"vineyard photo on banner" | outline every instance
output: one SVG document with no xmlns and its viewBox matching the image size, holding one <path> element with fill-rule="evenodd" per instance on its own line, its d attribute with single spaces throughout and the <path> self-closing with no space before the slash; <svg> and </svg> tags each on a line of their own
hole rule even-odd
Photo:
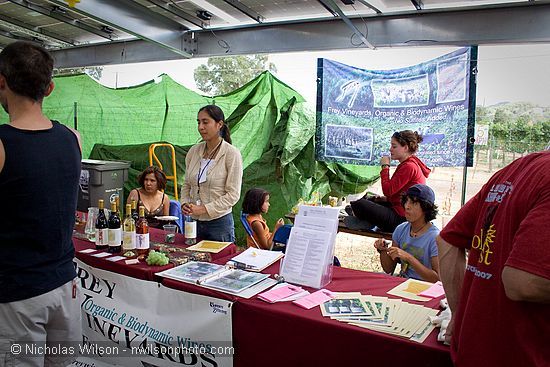
<svg viewBox="0 0 550 367">
<path fill-rule="evenodd" d="M 377 165 L 381 156 L 388 154 L 391 137 L 395 131 L 410 130 L 417 131 L 424 138 L 417 155 L 430 166 L 448 167 L 472 165 L 475 109 L 475 71 L 477 67 L 477 47 L 463 48 L 423 63 L 408 67 L 390 70 L 364 70 L 326 59 L 318 59 L 317 119 L 316 130 L 316 158 L 321 161 L 367 165 Z"/>
</svg>

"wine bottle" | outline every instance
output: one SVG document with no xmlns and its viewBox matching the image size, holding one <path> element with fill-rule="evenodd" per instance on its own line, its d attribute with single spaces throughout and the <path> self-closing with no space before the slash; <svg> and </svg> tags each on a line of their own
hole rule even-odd
<svg viewBox="0 0 550 367">
<path fill-rule="evenodd" d="M 108 221 L 105 215 L 104 206 L 104 199 L 99 199 L 98 203 L 99 211 L 97 219 L 95 225 L 95 229 L 96 249 L 101 250 L 107 249 L 108 245 Z"/>
<path fill-rule="evenodd" d="M 197 222 L 193 219 L 191 215 L 184 215 L 185 240 L 185 244 L 188 245 L 193 245 L 196 243 L 197 229 Z"/>
<path fill-rule="evenodd" d="M 111 204 L 111 214 L 108 221 L 108 247 L 109 245 L 108 251 L 111 253 L 117 253 L 121 251 L 122 233 L 121 224 L 121 220 L 119 215 L 116 201 Z"/>
<path fill-rule="evenodd" d="M 131 203 L 131 209 L 132 217 L 134 220 L 136 224 L 139 218 L 137 208 L 137 204 L 136 200 L 132 200 Z"/>
<path fill-rule="evenodd" d="M 147 255 L 149 251 L 150 244 L 149 243 L 149 228 L 147 220 L 145 217 L 145 206 L 139 206 L 139 218 L 136 224 L 136 246 L 138 257 L 143 257 Z"/>
<path fill-rule="evenodd" d="M 126 214 L 125 218 L 123 222 L 123 243 L 122 247 L 124 252 L 133 250 L 135 248 L 135 244 L 136 228 L 134 219 L 132 217 L 131 204 L 126 204 Z"/>
</svg>

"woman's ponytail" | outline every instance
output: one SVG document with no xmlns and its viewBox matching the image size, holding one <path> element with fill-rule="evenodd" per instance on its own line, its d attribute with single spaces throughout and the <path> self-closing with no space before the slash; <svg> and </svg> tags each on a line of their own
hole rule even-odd
<svg viewBox="0 0 550 367">
<path fill-rule="evenodd" d="M 232 144 L 232 141 L 230 135 L 230 131 L 228 127 L 224 122 L 222 126 L 220 131 L 220 135 L 227 143 Z"/>
</svg>

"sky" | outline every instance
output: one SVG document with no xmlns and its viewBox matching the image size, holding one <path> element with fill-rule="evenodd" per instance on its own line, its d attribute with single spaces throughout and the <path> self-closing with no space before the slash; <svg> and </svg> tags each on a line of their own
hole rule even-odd
<svg viewBox="0 0 550 367">
<path fill-rule="evenodd" d="M 478 66 L 477 104 L 481 106 L 489 106 L 504 102 L 530 102 L 537 105 L 550 107 L 550 44 L 531 44 L 527 45 L 479 46 Z M 420 63 L 448 53 L 456 49 L 448 47 L 402 47 L 371 50 L 367 49 L 356 49 L 352 50 L 271 54 L 268 60 L 276 65 L 278 78 L 301 94 L 312 109 L 315 105 L 316 93 L 316 67 L 318 58 L 326 58 L 363 69 L 380 70 L 402 68 Z M 164 72 L 178 83 L 190 89 L 201 93 L 196 87 L 193 77 L 194 69 L 208 60 L 204 58 L 197 59 L 105 66 L 100 83 L 109 87 L 124 87 L 141 84 L 153 79 Z"/>
</svg>

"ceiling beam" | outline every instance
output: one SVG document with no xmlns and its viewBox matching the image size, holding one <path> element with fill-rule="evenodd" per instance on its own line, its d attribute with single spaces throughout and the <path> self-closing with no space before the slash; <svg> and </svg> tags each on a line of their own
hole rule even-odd
<svg viewBox="0 0 550 367">
<path fill-rule="evenodd" d="M 367 40 L 366 35 L 363 35 L 350 19 L 346 16 L 343 12 L 336 4 L 333 0 L 319 0 L 328 7 L 334 10 L 344 22 L 353 32 L 361 41 L 363 44 L 369 48 L 374 49 L 374 46 Z"/>
<path fill-rule="evenodd" d="M 423 10 L 424 6 L 422 0 L 411 0 L 411 2 L 417 11 Z"/>
<path fill-rule="evenodd" d="M 44 42 L 34 37 L 27 37 L 19 36 L 14 34 L 9 31 L 1 30 L 0 28 L 0 36 L 17 41 L 24 41 L 33 43 L 37 44 L 41 46 L 44 46 Z"/>
<path fill-rule="evenodd" d="M 100 44 L 74 47 L 51 51 L 55 61 L 54 68 L 66 68 L 109 65 L 124 64 L 167 60 L 188 59 L 183 56 L 151 42 L 140 40 L 132 41 L 116 41 Z M 184 42 L 187 46 L 183 49 L 190 54 L 196 53 L 196 41 L 186 35 Z"/>
<path fill-rule="evenodd" d="M 78 3 L 69 9 L 82 15 L 130 34 L 142 40 L 154 43 L 184 57 L 190 57 L 193 55 L 183 51 L 182 36 L 184 32 L 187 28 L 171 19 L 150 10 L 146 7 L 130 0 L 86 0 Z M 57 0 L 48 0 L 52 3 L 62 7 L 68 7 L 65 1 Z"/>
<path fill-rule="evenodd" d="M 239 24 L 240 20 L 234 17 L 230 14 L 223 10 L 219 7 L 212 4 L 207 0 L 187 0 L 190 2 L 203 9 L 204 10 L 209 12 L 229 24 Z"/>
<path fill-rule="evenodd" d="M 333 9 L 326 4 L 323 0 L 317 0 L 319 4 L 323 6 L 325 9 L 326 10 L 335 17 L 338 17 L 338 13 Z"/>
<path fill-rule="evenodd" d="M 408 46 L 463 46 L 475 44 L 489 44 L 543 42 L 550 42 L 550 3 L 526 2 L 491 7 L 462 9 L 413 11 L 396 15 L 368 15 L 361 18 L 349 18 L 356 28 L 367 26 L 369 42 L 376 48 Z M 225 56 L 233 54 L 246 54 L 351 49 L 358 48 L 350 42 L 352 32 L 341 20 L 331 19 L 307 22 L 255 25 L 238 29 L 215 29 L 215 36 L 208 32 L 195 32 L 198 44 L 197 57 Z M 220 39 L 225 41 L 230 47 L 229 53 L 218 45 Z"/>
<path fill-rule="evenodd" d="M 28 9 L 51 18 L 55 19 L 83 30 L 109 40 L 111 39 L 111 35 L 103 31 L 99 28 L 94 27 L 87 24 L 78 20 L 65 15 L 50 8 L 44 7 L 37 4 L 32 3 L 26 0 L 7 0 L 12 3 Z"/>
<path fill-rule="evenodd" d="M 241 3 L 240 1 L 236 0 L 224 0 L 224 2 L 232 6 L 255 21 L 259 23 L 262 23 L 265 18 L 263 16 L 256 12 L 252 9 Z"/>
<path fill-rule="evenodd" d="M 10 17 L 0 14 L 0 25 L 8 29 L 29 35 L 29 36 L 38 38 L 50 43 L 65 46 L 75 45 L 78 43 L 76 41 L 63 37 L 47 30 L 43 29 L 39 27 L 33 27 L 27 24 Z"/>
<path fill-rule="evenodd" d="M 189 28 L 197 27 L 203 29 L 205 28 L 203 22 L 199 19 L 185 12 L 174 4 L 165 2 L 161 0 L 146 0 L 149 2 L 182 19 L 186 22 L 190 24 Z"/>
<path fill-rule="evenodd" d="M 363 16 L 369 28 L 369 41 L 378 48 L 416 46 L 456 46 L 498 44 L 533 43 L 540 42 L 550 43 L 550 4 L 534 2 L 523 6 L 512 6 L 450 11 L 425 11 L 391 16 Z M 350 44 L 350 28 L 338 19 L 295 23 L 263 24 L 234 29 L 217 29 L 214 37 L 209 31 L 187 32 L 182 42 L 191 50 L 197 47 L 196 51 L 192 51 L 195 57 L 223 56 L 245 54 L 352 49 L 357 48 Z M 159 48 L 140 40 L 127 42 L 113 42 L 106 44 L 59 50 L 53 52 L 62 67 L 85 66 L 181 59 L 182 57 L 174 53 L 164 52 Z M 229 43 L 230 48 L 229 52 L 218 44 L 219 39 Z M 350 19 L 356 27 L 364 26 L 362 19 Z"/>
<path fill-rule="evenodd" d="M 381 14 L 383 12 L 377 8 L 369 3 L 368 1 L 362 0 L 356 0 L 366 6 L 377 13 L 377 14 Z"/>
</svg>

